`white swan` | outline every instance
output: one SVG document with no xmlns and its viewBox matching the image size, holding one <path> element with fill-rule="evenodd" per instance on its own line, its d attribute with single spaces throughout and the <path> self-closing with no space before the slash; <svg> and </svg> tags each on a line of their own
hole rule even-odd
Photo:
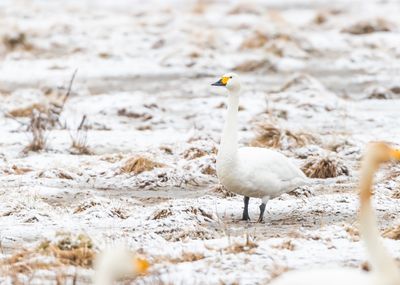
<svg viewBox="0 0 400 285">
<path fill-rule="evenodd" d="M 238 148 L 237 123 L 238 103 L 241 86 L 239 76 L 233 73 L 229 73 L 222 76 L 218 82 L 211 84 L 214 86 L 223 86 L 227 88 L 229 92 L 227 114 L 220 145 L 218 152 L 216 165 L 217 175 L 221 183 L 230 191 L 244 196 L 244 201 L 243 220 L 249 220 L 248 207 L 249 201 L 249 197 L 261 198 L 262 200 L 258 222 L 262 222 L 267 201 L 281 195 L 282 193 L 289 192 L 302 185 L 306 184 L 308 180 L 304 173 L 285 156 L 278 152 L 270 149 L 254 147 L 246 147 Z"/>
<path fill-rule="evenodd" d="M 112 285 L 116 279 L 128 276 L 133 277 L 144 273 L 148 270 L 149 264 L 146 260 L 138 258 L 135 254 L 124 247 L 119 247 L 108 249 L 99 254 L 96 258 L 94 266 L 95 270 L 95 273 L 93 277 L 93 285 Z"/>
<path fill-rule="evenodd" d="M 342 268 L 336 269 L 315 270 L 303 271 L 293 271 L 285 274 L 271 282 L 270 285 L 368 285 L 400 285 L 400 273 L 393 258 L 389 254 L 380 239 L 379 232 L 376 221 L 376 217 L 370 202 L 372 184 L 374 172 L 378 169 L 380 164 L 391 159 L 400 160 L 400 151 L 392 149 L 387 145 L 383 143 L 373 143 L 368 146 L 367 151 L 362 162 L 360 184 L 360 209 L 359 218 L 361 235 L 365 243 L 372 269 L 370 273 L 365 272 L 357 269 L 346 269 Z"/>
</svg>

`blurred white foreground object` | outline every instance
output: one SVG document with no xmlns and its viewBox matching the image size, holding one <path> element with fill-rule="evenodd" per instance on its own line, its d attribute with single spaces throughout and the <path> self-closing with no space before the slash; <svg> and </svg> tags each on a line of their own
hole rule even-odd
<svg viewBox="0 0 400 285">
<path fill-rule="evenodd" d="M 400 273 L 393 258 L 389 254 L 381 242 L 375 214 L 370 201 L 372 190 L 373 176 L 381 164 L 392 159 L 400 160 L 400 152 L 383 143 L 371 143 L 368 147 L 362 162 L 360 177 L 360 212 L 359 216 L 360 230 L 361 235 L 365 243 L 371 266 L 371 272 L 366 272 L 356 269 L 344 269 L 344 268 L 320 270 L 298 271 L 294 271 L 284 274 L 269 284 L 272 285 L 400 285 Z"/>
<path fill-rule="evenodd" d="M 138 275 L 146 273 L 150 264 L 145 260 L 140 258 L 134 253 L 123 247 L 119 247 L 115 248 L 108 249 L 100 253 L 96 258 L 94 267 L 95 271 L 93 280 L 95 285 L 112 285 L 115 280 L 124 277 L 134 277 Z"/>
</svg>

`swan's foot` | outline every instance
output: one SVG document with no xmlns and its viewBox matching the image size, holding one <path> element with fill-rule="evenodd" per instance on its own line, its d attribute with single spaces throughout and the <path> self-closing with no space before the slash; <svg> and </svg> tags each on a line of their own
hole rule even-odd
<svg viewBox="0 0 400 285">
<path fill-rule="evenodd" d="M 242 220 L 249 221 L 250 219 L 248 212 L 249 199 L 250 199 L 249 197 L 245 196 L 244 199 L 244 208 L 243 213 Z"/>
<path fill-rule="evenodd" d="M 259 206 L 260 210 L 260 213 L 259 218 L 257 222 L 260 223 L 262 223 L 263 222 L 264 214 L 266 206 L 266 205 L 267 204 L 263 203 Z"/>
</svg>

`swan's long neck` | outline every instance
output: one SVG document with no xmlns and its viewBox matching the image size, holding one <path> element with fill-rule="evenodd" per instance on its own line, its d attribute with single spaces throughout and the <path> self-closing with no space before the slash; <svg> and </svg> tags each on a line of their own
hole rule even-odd
<svg viewBox="0 0 400 285">
<path fill-rule="evenodd" d="M 360 182 L 360 212 L 359 217 L 361 234 L 366 246 L 373 272 L 378 274 L 379 279 L 394 281 L 399 281 L 399 273 L 396 264 L 382 243 L 380 236 L 379 229 L 378 229 L 376 216 L 371 204 L 371 190 L 373 182 L 373 176 L 378 167 L 376 163 L 369 161 L 367 157 L 362 164 Z M 398 284 L 396 283 L 388 283 L 391 284 Z"/>
<path fill-rule="evenodd" d="M 237 151 L 238 147 L 237 122 L 238 111 L 239 93 L 238 91 L 234 92 L 231 92 L 228 98 L 228 103 L 226 117 L 222 135 L 218 156 L 233 158 L 236 156 Z"/>
</svg>

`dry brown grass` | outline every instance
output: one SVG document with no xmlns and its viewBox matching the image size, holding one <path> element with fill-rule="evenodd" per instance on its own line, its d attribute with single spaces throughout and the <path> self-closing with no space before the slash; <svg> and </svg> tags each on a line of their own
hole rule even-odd
<svg viewBox="0 0 400 285">
<path fill-rule="evenodd" d="M 95 255 L 91 239 L 84 235 L 79 235 L 74 237 L 67 235 L 57 242 L 51 242 L 47 240 L 43 241 L 37 248 L 31 249 L 22 249 L 8 257 L 1 260 L 0 265 L 5 273 L 10 275 L 17 274 L 33 274 L 35 271 L 40 270 L 51 269 L 52 271 L 65 265 L 69 265 L 87 268 L 91 268 L 92 266 Z M 49 256 L 54 257 L 51 259 L 40 259 L 44 256 Z"/>
<path fill-rule="evenodd" d="M 60 116 L 63 110 L 65 104 L 70 95 L 73 82 L 77 71 L 75 70 L 70 81 L 67 93 L 65 94 L 60 102 L 49 102 L 48 107 L 44 105 L 36 103 L 24 108 L 15 109 L 5 115 L 8 117 L 14 119 L 22 125 L 27 127 L 31 134 L 31 142 L 24 148 L 23 152 L 26 153 L 33 151 L 37 152 L 45 149 L 47 142 L 46 132 L 58 126 L 58 127 L 65 128 L 65 122 L 64 125 L 60 122 Z M 27 123 L 18 120 L 17 117 L 25 117 L 30 115 L 30 121 Z"/>
<path fill-rule="evenodd" d="M 252 3 L 239 3 L 233 7 L 233 8 L 227 13 L 232 15 L 241 14 L 251 14 L 258 15 L 261 13 L 260 8 Z"/>
<path fill-rule="evenodd" d="M 200 253 L 187 252 L 183 252 L 181 256 L 177 258 L 170 259 L 169 262 L 176 264 L 178 263 L 189 262 L 194 262 L 205 258 L 204 254 Z"/>
<path fill-rule="evenodd" d="M 396 187 L 397 188 L 393 190 L 391 197 L 395 199 L 400 199 L 400 188 Z M 397 178 L 399 176 L 399 172 L 398 174 L 397 172 L 398 175 L 396 175 Z M 394 178 L 390 180 L 396 179 Z"/>
<path fill-rule="evenodd" d="M 213 220 L 213 215 L 207 212 L 201 208 L 199 207 L 194 207 L 192 206 L 184 210 L 183 211 L 187 213 L 191 213 L 195 215 L 200 215 L 210 220 Z"/>
<path fill-rule="evenodd" d="M 294 91 L 306 89 L 313 89 L 315 88 L 320 89 L 324 89 L 325 87 L 317 80 L 313 77 L 305 73 L 300 73 L 296 74 L 284 83 L 281 87 L 274 91 L 276 93 L 289 91 L 292 90 Z"/>
<path fill-rule="evenodd" d="M 250 146 L 263 147 L 270 147 L 274 148 L 287 149 L 305 146 L 306 145 L 317 142 L 317 139 L 311 135 L 303 132 L 295 132 L 285 129 L 279 128 L 273 125 L 268 123 L 259 124 L 257 130 L 257 137 L 250 142 Z"/>
<path fill-rule="evenodd" d="M 31 133 L 31 140 L 27 147 L 25 147 L 24 152 L 26 153 L 30 151 L 32 151 L 36 152 L 45 149 L 47 141 L 46 133 L 47 127 L 46 119 L 43 115 L 43 113 L 33 110 L 31 117 L 29 126 L 29 130 Z"/>
<path fill-rule="evenodd" d="M 382 233 L 383 237 L 384 237 L 396 240 L 400 240 L 400 225 L 398 225 L 387 229 Z"/>
<path fill-rule="evenodd" d="M 207 151 L 203 150 L 199 148 L 193 147 L 190 148 L 184 151 L 183 156 L 186 159 L 190 160 L 198 158 L 204 156 L 208 154 Z"/>
<path fill-rule="evenodd" d="M 342 175 L 349 176 L 349 171 L 347 167 L 341 162 L 335 159 L 331 159 L 327 157 L 323 158 L 317 157 L 313 157 L 306 163 L 302 166 L 302 170 L 308 177 L 313 178 L 329 178 L 336 177 Z"/>
<path fill-rule="evenodd" d="M 381 86 L 377 86 L 379 87 L 374 87 L 367 91 L 368 92 L 367 97 L 367 99 L 372 99 L 385 100 L 394 99 L 395 97 L 395 92 L 394 94 L 391 90 Z"/>
<path fill-rule="evenodd" d="M 75 132 L 70 132 L 70 137 L 72 142 L 71 146 L 72 150 L 71 153 L 74 154 L 85 155 L 89 155 L 93 154 L 88 145 L 87 138 L 88 127 L 85 125 L 87 116 L 85 114 L 82 118 L 81 122 Z"/>
<path fill-rule="evenodd" d="M 126 219 L 130 216 L 129 215 L 126 211 L 126 210 L 121 207 L 113 207 L 110 211 L 111 215 L 114 217 L 116 217 L 120 219 Z"/>
<path fill-rule="evenodd" d="M 57 172 L 57 176 L 61 179 L 64 179 L 73 180 L 73 177 L 68 173 L 64 171 L 60 170 Z"/>
<path fill-rule="evenodd" d="M 342 29 L 342 32 L 357 35 L 373 33 L 378 32 L 386 32 L 394 30 L 395 26 L 394 24 L 382 18 L 375 18 L 377 19 L 372 19 L 358 22 L 346 28 Z"/>
<path fill-rule="evenodd" d="M 324 24 L 327 20 L 327 13 L 321 11 L 317 13 L 313 21 L 315 24 L 320 25 Z"/>
<path fill-rule="evenodd" d="M 200 229 L 196 230 L 188 230 L 177 228 L 170 228 L 168 229 L 164 229 L 154 232 L 157 234 L 163 237 L 165 240 L 173 242 L 182 241 L 187 241 L 188 239 L 197 240 L 205 240 L 214 239 L 215 237 L 216 236 L 208 231 Z"/>
<path fill-rule="evenodd" d="M 166 154 L 172 155 L 173 153 L 173 151 L 171 147 L 167 146 L 160 146 L 160 150 L 164 152 Z"/>
<path fill-rule="evenodd" d="M 147 121 L 152 119 L 153 117 L 151 114 L 147 113 L 138 113 L 126 110 L 125 108 L 118 110 L 118 115 L 134 119 L 140 119 L 143 121 Z"/>
<path fill-rule="evenodd" d="M 25 107 L 17 108 L 12 110 L 8 112 L 11 116 L 16 117 L 31 117 L 34 111 L 35 110 L 39 112 L 43 112 L 44 113 L 48 111 L 45 105 L 37 103 L 35 103 Z"/>
<path fill-rule="evenodd" d="M 212 2 L 211 0 L 197 0 L 194 4 L 192 10 L 193 13 L 196 14 L 204 14 L 206 12 L 207 8 Z"/>
<path fill-rule="evenodd" d="M 255 49 L 263 47 L 268 41 L 270 39 L 265 35 L 267 34 L 260 32 L 262 31 L 257 31 L 248 38 L 244 40 L 240 48 L 241 49 L 243 50 L 248 49 Z"/>
<path fill-rule="evenodd" d="M 82 203 L 75 208 L 73 212 L 74 214 L 83 212 L 90 208 L 100 205 L 101 203 L 96 201 L 90 200 L 92 201 L 86 201 Z"/>
<path fill-rule="evenodd" d="M 19 167 L 15 165 L 14 166 L 13 164 L 12 169 L 14 173 L 14 174 L 21 175 L 26 173 L 29 172 L 33 171 L 33 169 L 25 167 Z"/>
<path fill-rule="evenodd" d="M 275 265 L 273 269 L 270 274 L 270 281 L 274 279 L 275 279 L 280 276 L 286 272 L 290 271 L 289 270 L 289 268 L 285 266 L 281 266 Z"/>
<path fill-rule="evenodd" d="M 285 241 L 280 244 L 272 246 L 274 248 L 278 249 L 282 249 L 291 251 L 295 250 L 296 247 L 291 240 L 287 240 Z"/>
<path fill-rule="evenodd" d="M 226 189 L 223 185 L 219 184 L 220 185 L 217 185 L 211 189 L 212 192 L 217 193 L 223 195 L 221 196 L 225 198 L 228 197 L 232 197 L 236 196 L 236 194 L 231 192 Z"/>
<path fill-rule="evenodd" d="M 116 153 L 114 154 L 109 154 L 103 155 L 100 159 L 100 160 L 105 161 L 112 163 L 114 163 L 122 160 L 124 157 L 122 153 Z"/>
<path fill-rule="evenodd" d="M 275 71 L 276 69 L 273 63 L 272 63 L 267 59 L 258 60 L 250 59 L 252 60 L 247 60 L 239 64 L 233 68 L 234 71 L 241 72 L 251 72 L 262 69 L 271 71 Z"/>
<path fill-rule="evenodd" d="M 255 243 L 249 235 L 250 234 L 246 234 L 246 239 L 244 243 L 236 242 L 231 245 L 224 250 L 228 253 L 240 253 L 244 252 L 249 253 L 253 253 L 255 248 L 259 247 L 257 246 L 259 245 Z"/>
<path fill-rule="evenodd" d="M 346 231 L 349 235 L 352 241 L 356 242 L 360 240 L 360 236 L 359 231 L 356 227 L 350 226 L 349 226 L 345 228 Z"/>
<path fill-rule="evenodd" d="M 7 50 L 13 51 L 16 50 L 22 50 L 29 51 L 33 49 L 33 45 L 27 40 L 27 38 L 26 34 L 22 32 L 17 33 L 3 36 L 2 41 Z"/>
<path fill-rule="evenodd" d="M 153 263 L 166 263 L 177 264 L 187 262 L 194 262 L 205 258 L 205 254 L 199 253 L 183 251 L 181 255 L 182 256 L 172 258 L 168 256 L 162 256 L 164 255 L 158 256 L 154 256 L 152 259 Z"/>
<path fill-rule="evenodd" d="M 50 255 L 55 257 L 60 263 L 67 265 L 79 266 L 81 267 L 90 268 L 92 265 L 95 257 L 95 253 L 93 248 L 93 244 L 90 238 L 84 235 L 80 235 L 75 239 L 69 236 L 67 236 L 56 243 L 52 243 L 48 241 L 45 241 L 38 247 L 38 251 L 46 255 Z"/>
<path fill-rule="evenodd" d="M 206 175 L 215 176 L 216 176 L 216 170 L 212 165 L 208 164 L 204 166 L 201 169 L 201 173 Z"/>
<path fill-rule="evenodd" d="M 138 157 L 133 157 L 127 160 L 123 166 L 121 167 L 121 171 L 125 173 L 130 173 L 139 174 L 146 171 L 150 171 L 156 168 L 157 168 L 165 167 L 165 164 L 153 161 L 147 158 L 140 156 L 136 156 Z"/>
<path fill-rule="evenodd" d="M 162 210 L 157 210 L 151 217 L 152 221 L 153 220 L 163 219 L 172 215 L 173 215 L 172 210 L 170 209 L 160 209 Z"/>
</svg>

